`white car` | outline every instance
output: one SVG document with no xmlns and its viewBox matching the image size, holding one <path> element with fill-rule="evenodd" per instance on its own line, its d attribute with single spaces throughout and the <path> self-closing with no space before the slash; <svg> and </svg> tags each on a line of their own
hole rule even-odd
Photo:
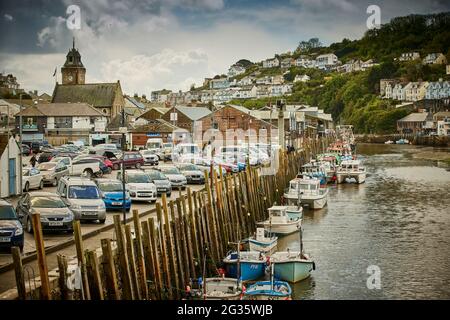
<svg viewBox="0 0 450 320">
<path fill-rule="evenodd" d="M 44 185 L 43 177 L 39 170 L 36 168 L 31 167 L 33 168 L 23 168 L 22 171 L 22 181 L 23 191 L 27 192 L 31 189 L 43 189 Z"/>
<path fill-rule="evenodd" d="M 154 183 L 153 183 L 149 174 L 143 171 L 139 170 L 127 170 L 125 173 L 125 177 L 126 189 L 129 193 L 130 197 L 132 201 L 149 201 L 155 203 L 157 199 L 157 189 Z M 122 173 L 120 170 L 117 174 L 117 179 L 122 180 Z"/>
<path fill-rule="evenodd" d="M 176 188 L 180 187 L 183 189 L 185 188 L 187 184 L 187 180 L 186 178 L 180 171 L 177 167 L 173 166 L 168 166 L 164 167 L 160 167 L 159 169 L 169 180 L 171 184 L 172 188 Z"/>
<path fill-rule="evenodd" d="M 145 164 L 156 165 L 160 164 L 159 163 L 159 158 L 157 154 L 151 150 L 142 150 L 140 151 L 139 151 L 142 156 L 144 160 Z"/>
</svg>

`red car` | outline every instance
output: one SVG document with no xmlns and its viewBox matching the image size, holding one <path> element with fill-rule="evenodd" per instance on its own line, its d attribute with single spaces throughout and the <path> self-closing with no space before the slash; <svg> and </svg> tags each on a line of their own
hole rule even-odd
<svg viewBox="0 0 450 320">
<path fill-rule="evenodd" d="M 113 162 L 108 158 L 104 156 L 96 155 L 91 155 L 88 157 L 93 158 L 94 158 L 102 160 L 102 161 L 105 165 L 106 166 L 112 170 L 113 168 Z"/>
<path fill-rule="evenodd" d="M 117 158 L 110 158 L 111 161 L 113 166 L 113 169 L 116 170 L 120 169 L 122 162 L 122 157 L 123 157 L 125 168 L 135 168 L 137 169 L 142 168 L 140 167 L 144 165 L 144 159 L 140 153 L 139 152 L 135 152 L 129 151 L 131 152 L 125 152 L 120 156 Z"/>
</svg>

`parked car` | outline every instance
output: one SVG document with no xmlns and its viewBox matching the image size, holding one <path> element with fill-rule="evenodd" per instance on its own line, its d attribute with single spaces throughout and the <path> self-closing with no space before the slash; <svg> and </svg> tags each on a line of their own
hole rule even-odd
<svg viewBox="0 0 450 320">
<path fill-rule="evenodd" d="M 158 196 L 162 195 L 164 192 L 169 197 L 170 197 L 172 189 L 170 180 L 161 172 L 157 170 L 151 169 L 145 171 L 150 177 L 152 181 L 155 185 L 156 187 Z"/>
<path fill-rule="evenodd" d="M 122 181 L 115 179 L 107 179 L 101 178 L 103 179 L 96 179 L 95 181 L 101 193 L 102 198 L 105 204 L 106 210 L 117 209 L 123 209 L 123 190 Z M 131 207 L 131 200 L 128 190 L 125 193 L 125 205 L 126 211 L 129 211 Z"/>
<path fill-rule="evenodd" d="M 199 167 L 194 164 L 185 163 L 181 163 L 177 165 L 177 167 L 180 171 L 186 178 L 188 184 L 204 184 L 205 182 L 205 177 L 204 173 Z"/>
<path fill-rule="evenodd" d="M 167 166 L 158 168 L 169 180 L 171 182 L 172 188 L 176 188 L 180 187 L 183 189 L 185 188 L 187 184 L 187 180 L 186 178 L 180 171 L 177 167 L 173 166 Z"/>
<path fill-rule="evenodd" d="M 51 184 L 56 187 L 58 183 L 60 178 L 64 176 L 69 175 L 69 170 L 67 166 L 62 162 L 46 162 L 44 163 L 40 163 L 37 167 L 40 171 L 43 177 L 43 180 L 44 184 Z"/>
<path fill-rule="evenodd" d="M 51 150 L 45 151 L 41 153 L 38 159 L 38 163 L 48 162 L 52 160 L 52 158 L 57 157 L 60 152 L 57 150 L 53 149 Z"/>
<path fill-rule="evenodd" d="M 172 160 L 173 144 L 174 143 L 163 143 L 163 157 L 164 161 L 170 161 Z"/>
<path fill-rule="evenodd" d="M 220 157 L 215 157 L 213 158 L 215 166 L 216 165 L 219 166 L 219 165 L 226 170 L 227 173 L 236 173 L 240 171 L 238 165 L 233 163 L 231 159 L 224 158 Z"/>
<path fill-rule="evenodd" d="M 155 185 L 152 181 L 149 175 L 143 171 L 139 170 L 130 170 L 125 172 L 125 178 L 126 188 L 130 195 L 131 201 L 151 201 L 152 203 L 156 202 L 157 198 L 157 190 Z M 120 170 L 117 174 L 117 179 L 122 180 L 122 173 Z"/>
<path fill-rule="evenodd" d="M 58 157 L 51 161 L 54 162 L 62 162 L 68 167 L 69 171 L 69 175 L 75 176 L 79 176 L 83 175 L 89 178 L 94 176 L 99 177 L 103 175 L 103 172 L 101 166 L 101 161 L 95 158 L 84 157 L 76 159 L 72 159 L 69 157 Z M 103 168 L 104 170 L 108 170 L 104 167 Z"/>
<path fill-rule="evenodd" d="M 41 148 L 43 145 L 43 143 L 38 141 L 22 141 L 22 144 L 24 144 L 28 145 L 30 149 L 31 149 L 33 153 L 39 153 Z"/>
<path fill-rule="evenodd" d="M 97 220 L 101 223 L 104 223 L 106 219 L 106 210 L 105 205 L 101 197 L 100 192 L 95 182 L 85 178 L 75 177 L 64 177 L 58 182 L 57 193 L 71 210 L 74 214 L 76 220 Z"/>
<path fill-rule="evenodd" d="M 146 150 L 150 151 L 158 157 L 158 160 L 161 160 L 163 157 L 163 139 L 159 138 L 149 138 L 146 143 L 146 147 L 145 145 Z"/>
<path fill-rule="evenodd" d="M 115 159 L 111 159 L 111 160 L 113 164 L 113 170 L 117 170 L 121 167 L 122 163 L 122 156 L 125 168 L 133 168 L 140 169 L 143 164 L 144 166 L 144 159 L 140 153 L 135 151 L 131 151 L 129 152 L 125 152 L 117 158 Z"/>
<path fill-rule="evenodd" d="M 59 195 L 49 192 L 33 192 L 24 194 L 19 200 L 16 211 L 22 223 L 25 227 L 28 233 L 33 233 L 32 220 L 32 215 L 38 213 L 40 214 L 40 219 L 43 232 L 44 231 L 64 231 L 71 232 L 73 229 L 74 214 L 73 213 Z"/>
<path fill-rule="evenodd" d="M 139 151 L 143 158 L 145 164 L 156 165 L 160 164 L 159 163 L 159 158 L 153 151 L 149 150 L 143 150 Z"/>
<path fill-rule="evenodd" d="M 13 206 L 8 202 L 4 200 L 0 199 L 0 248 L 6 248 L 8 249 L 14 246 L 16 246 L 23 250 L 24 242 L 24 237 L 23 228 L 18 216 Z"/>
<path fill-rule="evenodd" d="M 22 144 L 22 155 L 29 156 L 31 154 L 31 150 L 29 146 L 25 144 Z"/>
<path fill-rule="evenodd" d="M 27 192 L 31 189 L 41 189 L 45 186 L 44 185 L 43 177 L 38 168 L 23 168 L 22 171 L 22 177 L 23 177 L 22 181 L 23 191 Z"/>
<path fill-rule="evenodd" d="M 117 145 L 113 144 L 108 144 L 104 143 L 106 144 L 99 144 L 91 148 L 90 147 L 89 153 L 94 154 L 103 155 L 105 151 L 111 151 L 115 152 L 118 151 Z"/>
</svg>

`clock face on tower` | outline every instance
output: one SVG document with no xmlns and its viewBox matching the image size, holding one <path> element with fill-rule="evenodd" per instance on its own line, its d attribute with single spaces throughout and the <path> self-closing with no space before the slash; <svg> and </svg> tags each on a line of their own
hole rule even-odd
<svg viewBox="0 0 450 320">
<path fill-rule="evenodd" d="M 73 76 L 72 75 L 68 75 L 67 77 L 68 81 L 71 81 L 69 82 L 73 81 Z"/>
</svg>

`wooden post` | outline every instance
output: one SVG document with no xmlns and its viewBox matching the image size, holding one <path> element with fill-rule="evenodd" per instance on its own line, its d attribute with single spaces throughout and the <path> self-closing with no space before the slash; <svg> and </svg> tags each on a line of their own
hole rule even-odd
<svg viewBox="0 0 450 320">
<path fill-rule="evenodd" d="M 103 300 L 104 298 L 103 292 L 103 288 L 100 276 L 98 259 L 95 251 L 91 250 L 86 250 L 86 263 L 87 273 L 90 281 L 89 282 L 91 295 L 91 299 L 96 300 Z"/>
<path fill-rule="evenodd" d="M 138 280 L 140 288 L 141 296 L 142 299 L 148 300 L 148 291 L 146 281 L 146 271 L 144 257 L 143 249 L 142 232 L 141 225 L 139 219 L 139 215 L 138 211 L 134 209 L 133 212 L 133 218 L 135 234 L 136 242 L 136 250 L 137 248 L 136 254 L 137 262 L 138 276 Z"/>
<path fill-rule="evenodd" d="M 111 245 L 111 239 L 101 239 L 102 254 L 103 260 L 102 264 L 103 266 L 103 272 L 105 280 L 106 290 L 107 296 L 109 300 L 120 300 L 120 295 L 118 287 L 116 274 L 112 250 Z"/>
<path fill-rule="evenodd" d="M 189 283 L 190 271 L 190 266 L 189 261 L 192 257 L 189 256 L 188 245 L 184 227 L 183 217 L 180 198 L 176 198 L 177 214 L 177 220 L 175 225 L 176 227 L 178 237 L 181 242 L 178 243 L 181 249 L 182 255 L 183 267 L 185 271 L 185 276 L 183 284 L 183 287 Z"/>
<path fill-rule="evenodd" d="M 22 261 L 21 255 L 19 247 L 12 247 L 11 250 L 13 261 L 15 273 L 16 283 L 18 294 L 19 299 L 21 300 L 25 300 L 26 298 L 26 291 L 24 277 Z"/>
<path fill-rule="evenodd" d="M 190 227 L 191 229 L 191 235 L 194 253 L 194 257 L 196 261 L 197 265 L 196 267 L 196 271 L 200 272 L 201 268 L 198 266 L 200 266 L 201 256 L 199 247 L 199 243 L 196 224 L 196 215 L 194 211 L 193 204 L 192 194 L 190 188 L 187 188 L 187 199 L 189 212 L 188 214 Z"/>
<path fill-rule="evenodd" d="M 146 280 L 152 279 L 155 284 L 155 270 L 152 247 L 151 245 L 150 234 L 149 230 L 148 221 L 141 221 L 141 229 L 143 232 L 142 236 L 143 240 L 143 249 L 145 265 L 146 273 Z M 152 299 L 157 297 L 156 292 L 156 285 L 152 285 L 155 288 L 153 292 L 149 291 L 148 294 L 148 298 L 152 298 Z M 148 285 L 146 285 L 147 291 L 148 289 Z"/>
<path fill-rule="evenodd" d="M 43 300 L 51 300 L 50 284 L 49 283 L 47 262 L 46 259 L 45 248 L 43 239 L 43 235 L 40 220 L 40 214 L 33 214 L 32 217 L 33 229 L 35 241 L 37 256 L 39 270 L 41 283 L 41 293 L 40 298 Z"/>
<path fill-rule="evenodd" d="M 168 242 L 170 242 L 170 233 L 167 232 L 167 226 L 165 226 L 164 221 L 162 215 L 162 209 L 160 203 L 156 203 L 157 216 L 159 227 L 159 234 L 161 249 L 160 251 L 161 255 L 163 270 L 165 280 L 165 284 L 168 293 L 169 299 L 173 299 L 172 293 L 171 289 L 172 285 L 170 270 L 168 260 Z M 163 193 L 162 200 L 164 204 L 165 196 Z"/>
<path fill-rule="evenodd" d="M 79 220 L 74 220 L 73 222 L 74 238 L 76 249 L 78 264 L 81 270 L 82 283 L 83 289 L 83 295 L 85 300 L 90 300 L 90 293 L 87 275 L 86 272 L 85 257 L 83 252 L 84 250 L 82 240 L 82 235 L 81 231 L 80 222 Z"/>
<path fill-rule="evenodd" d="M 160 259 L 157 236 L 158 232 L 155 228 L 155 223 L 154 218 L 149 218 L 148 220 L 150 235 L 150 243 L 152 247 L 154 265 L 155 267 L 155 285 L 157 289 L 157 295 L 161 300 L 162 298 L 163 286 L 163 282 L 161 272 L 161 267 Z"/>
<path fill-rule="evenodd" d="M 182 215 L 184 228 L 185 238 L 188 251 L 189 260 L 188 261 L 190 265 L 190 274 L 192 278 L 196 278 L 195 261 L 195 254 L 193 246 L 193 243 L 189 221 L 190 221 L 189 213 L 187 212 L 187 208 L 185 196 L 181 198 L 182 210 L 183 214 Z"/>
<path fill-rule="evenodd" d="M 114 215 L 113 220 L 114 218 L 114 226 L 116 235 L 117 249 L 117 254 L 119 257 L 120 277 L 122 286 L 122 295 L 124 300 L 133 300 L 134 298 L 131 282 L 130 271 L 126 252 L 124 235 L 123 234 L 122 226 L 120 218 L 120 215 Z"/>
<path fill-rule="evenodd" d="M 61 295 L 61 300 L 69 300 L 69 294 L 67 286 L 67 269 L 68 265 L 67 264 L 67 260 L 65 256 L 58 254 L 57 257 L 59 276 L 59 280 L 58 282 Z"/>
<path fill-rule="evenodd" d="M 138 273 L 137 273 L 135 257 L 134 252 L 134 242 L 131 233 L 131 229 L 130 225 L 125 225 L 126 247 L 126 253 L 128 256 L 128 263 L 130 267 L 130 271 L 132 288 L 134 299 L 141 300 L 141 294 L 139 285 L 138 280 Z"/>
</svg>

